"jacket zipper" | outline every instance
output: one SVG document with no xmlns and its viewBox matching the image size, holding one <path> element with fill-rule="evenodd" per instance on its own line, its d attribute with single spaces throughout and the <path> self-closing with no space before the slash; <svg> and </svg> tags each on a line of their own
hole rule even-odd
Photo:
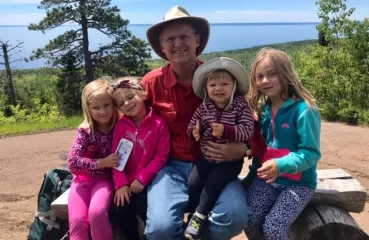
<svg viewBox="0 0 369 240">
<path fill-rule="evenodd" d="M 221 110 L 220 108 L 220 112 L 218 108 L 218 115 L 216 121 L 216 123 L 219 123 L 223 112 L 224 110 L 224 108 L 222 108 Z"/>
<path fill-rule="evenodd" d="M 134 151 L 134 157 L 133 155 L 134 159 L 136 159 L 135 155 L 136 157 L 136 152 L 138 140 L 138 126 L 135 131 L 135 136 Z M 138 164 L 137 162 L 136 164 Z"/>
<path fill-rule="evenodd" d="M 222 114 L 224 110 L 224 108 L 221 108 L 219 111 L 219 107 L 217 110 L 218 112 L 216 120 L 216 123 L 220 123 L 220 121 Z M 216 139 L 218 138 L 214 137 L 212 139 L 213 142 L 216 142 Z"/>
<path fill-rule="evenodd" d="M 271 124 L 272 122 L 272 129 L 273 139 L 271 147 L 274 147 L 275 139 L 275 120 L 277 114 L 278 114 L 278 110 L 277 113 L 274 114 L 273 113 L 272 109 L 271 111 L 272 115 L 272 119 Z"/>
</svg>

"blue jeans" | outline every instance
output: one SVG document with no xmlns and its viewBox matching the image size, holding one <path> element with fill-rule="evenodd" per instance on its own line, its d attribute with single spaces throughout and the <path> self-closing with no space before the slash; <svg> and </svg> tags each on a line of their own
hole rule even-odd
<svg viewBox="0 0 369 240">
<path fill-rule="evenodd" d="M 187 180 L 193 164 L 171 158 L 163 169 L 156 176 L 148 188 L 148 203 L 146 232 L 148 240 L 178 240 L 182 239 L 184 228 L 184 213 L 188 206 L 188 199 Z M 247 223 L 250 211 L 247 205 L 246 193 L 238 179 L 228 184 L 224 189 L 218 199 L 204 231 L 204 240 L 226 240 L 238 235 L 242 232 Z"/>
</svg>

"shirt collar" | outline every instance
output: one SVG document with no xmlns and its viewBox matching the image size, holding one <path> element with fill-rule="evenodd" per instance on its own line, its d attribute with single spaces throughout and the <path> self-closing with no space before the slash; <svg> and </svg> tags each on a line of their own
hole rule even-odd
<svg viewBox="0 0 369 240">
<path fill-rule="evenodd" d="M 168 64 L 169 77 L 166 82 L 167 87 L 170 88 L 174 87 L 177 84 L 179 84 L 177 77 L 175 73 L 170 64 Z M 196 66 L 196 70 L 203 62 L 199 60 L 197 60 Z M 192 90 L 192 87 L 191 88 Z"/>
</svg>

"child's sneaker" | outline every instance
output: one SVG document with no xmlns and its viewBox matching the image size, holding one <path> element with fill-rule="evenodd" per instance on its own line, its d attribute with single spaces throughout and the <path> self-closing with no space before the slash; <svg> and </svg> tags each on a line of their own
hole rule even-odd
<svg viewBox="0 0 369 240">
<path fill-rule="evenodd" d="M 207 216 L 205 216 L 201 214 L 196 211 L 193 215 L 184 233 L 186 239 L 191 240 L 201 240 L 202 238 L 202 234 L 201 236 L 203 226 L 204 226 L 207 219 Z"/>
</svg>

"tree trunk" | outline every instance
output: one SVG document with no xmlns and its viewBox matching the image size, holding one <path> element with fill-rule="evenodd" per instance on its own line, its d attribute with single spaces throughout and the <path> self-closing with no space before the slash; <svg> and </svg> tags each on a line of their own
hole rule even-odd
<svg viewBox="0 0 369 240">
<path fill-rule="evenodd" d="M 83 39 L 83 48 L 85 63 L 86 79 L 86 83 L 87 83 L 91 82 L 94 78 L 93 66 L 89 49 L 88 29 L 87 26 L 87 18 L 84 11 L 82 11 L 80 12 L 81 16 L 81 20 Z M 81 0 L 80 3 L 80 7 L 85 7 L 86 1 L 87 0 Z"/>
<path fill-rule="evenodd" d="M 340 208 L 328 205 L 317 204 L 317 205 L 308 205 L 301 214 L 290 227 L 289 232 L 289 239 L 298 240 L 333 240 L 340 239 L 344 240 L 348 239 L 353 240 L 369 240 L 369 236 L 367 234 L 346 211 Z"/>
<path fill-rule="evenodd" d="M 9 61 L 7 45 L 8 44 L 4 43 L 2 44 L 2 48 L 4 56 L 4 63 L 6 71 L 7 79 L 6 87 L 6 91 L 8 98 L 9 103 L 14 106 L 16 105 L 16 101 L 15 90 L 13 82 L 11 70 Z"/>
</svg>

